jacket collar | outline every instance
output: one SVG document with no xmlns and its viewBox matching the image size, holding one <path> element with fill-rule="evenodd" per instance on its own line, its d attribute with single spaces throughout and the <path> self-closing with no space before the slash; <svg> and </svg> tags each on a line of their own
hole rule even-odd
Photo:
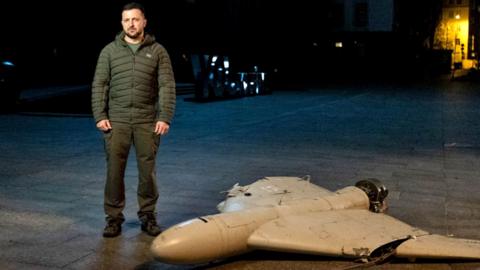
<svg viewBox="0 0 480 270">
<path fill-rule="evenodd" d="M 144 38 L 143 42 L 140 43 L 141 46 L 144 46 L 153 44 L 155 42 L 155 38 L 154 36 L 150 34 L 145 32 Z M 122 31 L 116 35 L 115 41 L 121 45 L 124 46 L 128 46 L 128 43 L 124 40 L 125 34 L 125 33 L 126 32 Z"/>
</svg>

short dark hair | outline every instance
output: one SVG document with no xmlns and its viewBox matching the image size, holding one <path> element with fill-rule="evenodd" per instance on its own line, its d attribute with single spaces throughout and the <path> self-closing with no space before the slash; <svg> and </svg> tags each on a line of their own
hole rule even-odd
<svg viewBox="0 0 480 270">
<path fill-rule="evenodd" d="M 145 9 L 143 5 L 137 2 L 131 2 L 129 3 L 124 5 L 122 11 L 122 12 L 127 10 L 138 9 L 142 12 L 145 17 Z"/>
</svg>

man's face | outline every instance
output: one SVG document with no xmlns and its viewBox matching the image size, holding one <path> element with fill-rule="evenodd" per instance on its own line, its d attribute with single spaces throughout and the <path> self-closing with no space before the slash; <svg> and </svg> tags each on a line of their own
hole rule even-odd
<svg viewBox="0 0 480 270">
<path fill-rule="evenodd" d="M 129 10 L 126 10 L 122 12 L 122 21 L 121 21 L 123 29 L 127 36 L 132 39 L 136 39 L 141 36 L 143 36 L 145 26 L 147 21 L 146 20 L 143 13 L 138 9 L 133 9 Z"/>
</svg>

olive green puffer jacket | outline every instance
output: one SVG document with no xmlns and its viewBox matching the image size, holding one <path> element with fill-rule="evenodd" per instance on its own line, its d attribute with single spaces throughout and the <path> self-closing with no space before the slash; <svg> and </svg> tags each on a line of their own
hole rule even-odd
<svg viewBox="0 0 480 270">
<path fill-rule="evenodd" d="M 96 122 L 106 119 L 111 121 L 135 124 L 162 121 L 171 123 L 175 109 L 175 83 L 170 58 L 165 48 L 154 40 L 153 36 L 146 34 L 143 42 L 134 54 L 124 39 L 124 31 L 117 36 L 115 40 L 103 48 L 98 59 L 92 87 L 92 111 Z"/>
</svg>

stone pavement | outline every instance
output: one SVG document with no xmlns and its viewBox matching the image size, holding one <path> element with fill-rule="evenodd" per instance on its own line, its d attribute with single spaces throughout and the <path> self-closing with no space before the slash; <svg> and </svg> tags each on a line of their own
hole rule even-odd
<svg viewBox="0 0 480 270">
<path fill-rule="evenodd" d="M 187 102 L 179 95 L 177 114 L 169 135 L 163 139 L 158 158 L 159 191 L 158 216 L 163 228 L 191 218 L 216 213 L 216 204 L 224 198 L 220 192 L 228 189 L 236 183 L 247 184 L 265 176 L 301 176 L 310 174 L 314 183 L 335 190 L 373 176 L 383 181 L 389 189 L 389 214 L 410 224 L 435 233 L 480 240 L 480 93 L 478 85 L 466 82 L 447 81 L 428 84 L 390 85 L 386 84 L 328 85 L 276 91 L 270 95 L 206 103 Z M 101 135 L 95 130 L 92 118 L 87 115 L 21 114 L 0 115 L 0 269 L 305 269 L 340 269 L 354 265 L 350 260 L 268 252 L 254 252 L 215 264 L 199 266 L 175 266 L 154 261 L 147 250 L 153 238 L 141 233 L 136 216 L 136 162 L 130 157 L 126 174 L 127 218 L 122 236 L 114 239 L 105 239 L 100 235 L 104 225 L 102 205 L 105 164 Z M 480 262 L 424 261 L 410 262 L 398 259 L 371 269 L 480 269 Z"/>
</svg>

